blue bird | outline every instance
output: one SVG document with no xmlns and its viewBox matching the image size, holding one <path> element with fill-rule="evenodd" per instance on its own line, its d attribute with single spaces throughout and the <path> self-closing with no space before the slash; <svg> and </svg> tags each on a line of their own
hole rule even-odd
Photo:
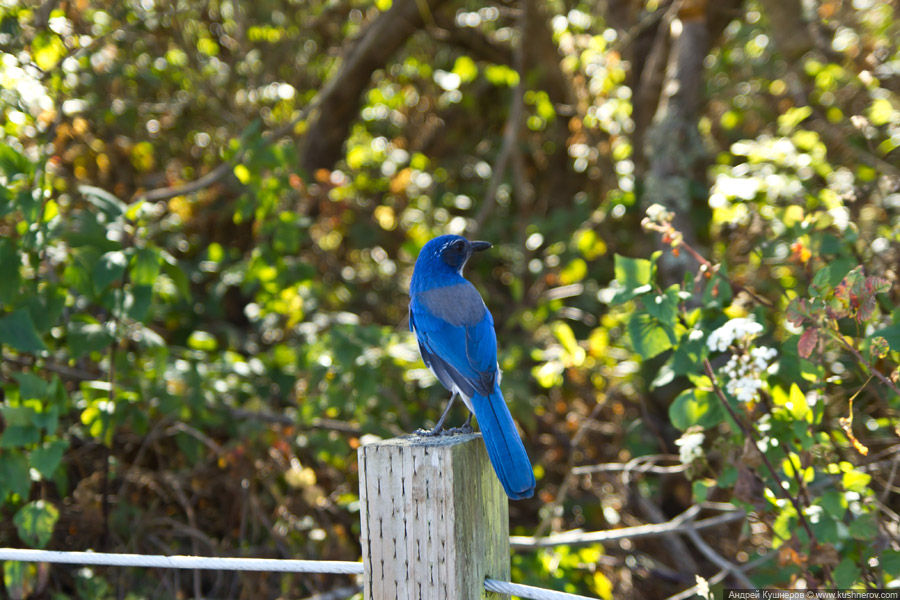
<svg viewBox="0 0 900 600">
<path fill-rule="evenodd" d="M 500 374 L 497 361 L 497 344 L 493 319 L 476 288 L 462 276 L 462 270 L 473 253 L 493 247 L 490 243 L 482 241 L 471 242 L 457 235 L 444 235 L 429 241 L 422 249 L 416 262 L 410 288 L 409 322 L 411 331 L 415 334 L 423 361 L 439 380 L 452 394 L 447 407 L 433 430 L 419 432 L 428 435 L 438 435 L 456 397 L 460 396 L 471 413 L 462 429 L 471 432 L 471 418 L 473 413 L 477 419 L 491 463 L 507 495 L 512 499 L 521 499 L 533 496 L 536 483 L 532 467 L 500 388 Z"/>
</svg>

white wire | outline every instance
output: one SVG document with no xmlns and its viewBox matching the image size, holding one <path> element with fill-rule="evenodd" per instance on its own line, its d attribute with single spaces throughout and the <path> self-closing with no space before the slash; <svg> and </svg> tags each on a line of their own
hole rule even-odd
<svg viewBox="0 0 900 600">
<path fill-rule="evenodd" d="M 535 600 L 596 600 L 596 599 L 584 596 L 562 592 L 554 591 L 527 585 L 517 584 L 490 579 L 485 579 L 484 585 L 486 590 L 503 594 L 515 595 L 524 598 Z"/>
<path fill-rule="evenodd" d="M 0 561 L 39 562 L 103 566 L 250 571 L 319 573 L 356 575 L 363 573 L 363 563 L 347 561 L 326 561 L 279 559 L 202 557 L 196 556 L 176 556 L 54 551 L 27 549 L 0 548 Z M 484 584 L 485 590 L 536 600 L 596 600 L 585 596 L 548 590 L 532 586 L 516 584 L 486 578 Z"/>
<path fill-rule="evenodd" d="M 0 548 L 0 561 L 5 560 L 28 562 L 40 562 L 107 566 L 221 570 L 345 574 L 363 574 L 363 566 L 362 562 L 277 559 L 202 557 L 196 556 L 173 556 L 80 552 L 67 552 L 25 549 Z"/>
</svg>

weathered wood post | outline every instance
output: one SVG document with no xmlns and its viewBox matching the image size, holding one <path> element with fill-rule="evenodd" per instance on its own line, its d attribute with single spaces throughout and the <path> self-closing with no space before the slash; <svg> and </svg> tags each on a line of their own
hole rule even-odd
<svg viewBox="0 0 900 600">
<path fill-rule="evenodd" d="M 480 434 L 428 437 L 410 436 L 372 443 L 359 448 L 361 516 L 361 538 L 364 569 L 364 596 L 366 600 L 472 600 L 480 598 L 505 599 L 509 597 L 484 591 L 485 577 L 508 581 L 510 576 L 509 547 L 508 500 L 492 469 Z"/>
</svg>

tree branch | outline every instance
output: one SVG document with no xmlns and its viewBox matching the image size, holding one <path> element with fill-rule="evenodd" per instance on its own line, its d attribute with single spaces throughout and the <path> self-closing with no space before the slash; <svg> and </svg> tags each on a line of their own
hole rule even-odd
<svg viewBox="0 0 900 600">
<path fill-rule="evenodd" d="M 347 52 L 337 73 L 320 93 L 319 109 L 305 136 L 306 143 L 301 153 L 301 166 L 308 174 L 322 168 L 330 169 L 340 157 L 343 143 L 356 116 L 362 93 L 370 85 L 372 74 L 385 65 L 389 57 L 403 45 L 409 37 L 429 21 L 433 21 L 431 13 L 447 0 L 395 0 L 391 8 L 377 16 Z"/>
<path fill-rule="evenodd" d="M 694 522 L 694 519 L 701 509 L 701 505 L 694 505 L 673 519 L 664 523 L 635 526 L 620 529 L 591 532 L 574 531 L 543 537 L 521 536 L 510 536 L 511 546 L 519 550 L 530 550 L 561 545 L 585 545 L 629 539 L 656 537 L 673 533 L 685 533 L 689 530 L 700 530 L 719 526 L 741 520 L 746 518 L 746 512 L 737 509 L 720 515 Z"/>
</svg>

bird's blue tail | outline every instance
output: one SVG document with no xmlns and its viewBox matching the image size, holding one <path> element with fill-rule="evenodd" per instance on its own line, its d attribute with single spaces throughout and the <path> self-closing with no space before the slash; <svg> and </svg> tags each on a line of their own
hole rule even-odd
<svg viewBox="0 0 900 600">
<path fill-rule="evenodd" d="M 512 499 L 521 499 L 533 497 L 536 483 L 532 467 L 509 410 L 498 385 L 489 397 L 476 394 L 472 396 L 471 403 L 483 437 L 490 460 L 501 483 L 508 496 Z"/>
</svg>

